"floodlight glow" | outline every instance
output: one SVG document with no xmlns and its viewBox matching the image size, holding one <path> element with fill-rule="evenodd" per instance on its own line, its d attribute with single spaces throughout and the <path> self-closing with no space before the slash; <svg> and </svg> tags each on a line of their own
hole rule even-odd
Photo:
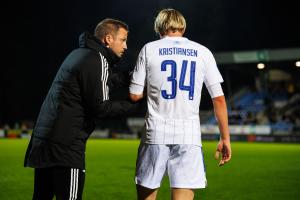
<svg viewBox="0 0 300 200">
<path fill-rule="evenodd" d="M 296 61 L 295 65 L 297 66 L 295 67 L 300 67 L 300 61 Z"/>
<path fill-rule="evenodd" d="M 265 68 L 265 64 L 261 63 L 258 63 L 257 66 L 258 69 L 264 69 Z"/>
</svg>

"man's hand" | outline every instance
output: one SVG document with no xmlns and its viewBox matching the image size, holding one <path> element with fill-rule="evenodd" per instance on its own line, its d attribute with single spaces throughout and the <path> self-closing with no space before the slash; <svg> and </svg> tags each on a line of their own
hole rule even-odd
<svg viewBox="0 0 300 200">
<path fill-rule="evenodd" d="M 215 159 L 218 160 L 220 156 L 221 153 L 221 159 L 219 163 L 219 166 L 223 166 L 226 163 L 230 161 L 231 157 L 231 147 L 230 140 L 223 140 L 221 139 L 218 144 L 217 147 L 217 149 L 215 153 Z"/>
<path fill-rule="evenodd" d="M 142 99 L 143 98 L 143 94 L 139 94 L 139 95 L 129 93 L 129 99 L 134 102 L 136 102 Z"/>
</svg>

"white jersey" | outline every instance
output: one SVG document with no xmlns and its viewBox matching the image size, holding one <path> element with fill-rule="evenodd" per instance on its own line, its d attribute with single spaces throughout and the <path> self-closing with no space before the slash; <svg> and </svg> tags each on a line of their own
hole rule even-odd
<svg viewBox="0 0 300 200">
<path fill-rule="evenodd" d="M 223 82 L 222 77 L 218 69 L 214 58 L 211 52 L 205 47 L 184 37 L 164 37 L 162 39 L 148 43 L 141 49 L 135 68 L 130 86 L 130 93 L 135 94 L 142 94 L 145 86 L 147 89 L 147 99 L 148 111 L 145 118 L 146 126 L 146 132 L 142 138 L 142 142 L 150 144 L 190 144 L 201 145 L 201 137 L 199 111 L 202 87 L 204 81 L 206 87 Z"/>
</svg>

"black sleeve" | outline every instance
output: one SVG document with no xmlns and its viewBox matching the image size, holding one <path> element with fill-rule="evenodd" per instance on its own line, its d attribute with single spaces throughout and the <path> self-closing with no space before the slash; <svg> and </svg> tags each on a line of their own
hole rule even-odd
<svg viewBox="0 0 300 200">
<path fill-rule="evenodd" d="M 102 69 L 101 62 L 98 62 L 98 55 L 96 54 L 85 58 L 86 60 L 81 63 L 78 80 L 80 85 L 82 101 L 85 109 L 86 114 L 93 118 L 102 118 L 108 116 L 117 116 L 131 114 L 137 111 L 140 107 L 140 103 L 134 103 L 128 100 L 116 101 L 106 100 L 103 93 L 104 90 L 102 86 L 104 82 L 101 80 L 102 74 Z"/>
<path fill-rule="evenodd" d="M 130 83 L 130 79 L 132 72 L 128 70 L 129 71 L 115 72 L 111 72 L 110 77 L 110 81 L 109 86 L 113 89 L 115 89 L 123 87 L 128 88 Z"/>
</svg>

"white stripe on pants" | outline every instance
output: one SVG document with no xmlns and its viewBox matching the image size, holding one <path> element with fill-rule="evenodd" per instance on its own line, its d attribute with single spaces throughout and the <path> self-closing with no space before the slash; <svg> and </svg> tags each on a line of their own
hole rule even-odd
<svg viewBox="0 0 300 200">
<path fill-rule="evenodd" d="M 71 172 L 70 185 L 70 195 L 69 200 L 75 200 L 77 199 L 78 183 L 78 177 L 79 169 L 77 169 L 71 168 Z"/>
</svg>

